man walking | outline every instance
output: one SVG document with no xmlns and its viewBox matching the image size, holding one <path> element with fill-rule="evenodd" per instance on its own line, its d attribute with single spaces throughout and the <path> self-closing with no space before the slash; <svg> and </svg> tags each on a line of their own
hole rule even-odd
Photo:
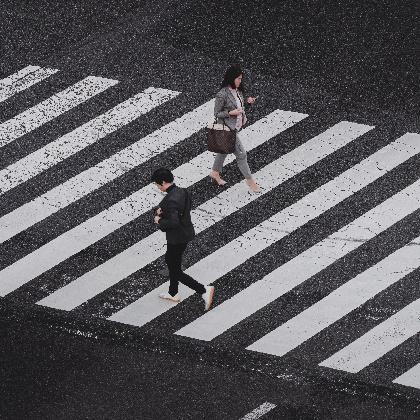
<svg viewBox="0 0 420 420">
<path fill-rule="evenodd" d="M 209 309 L 212 303 L 214 294 L 214 286 L 205 286 L 183 272 L 181 268 L 183 254 L 187 246 L 188 242 L 194 238 L 195 233 L 190 214 L 191 208 L 191 196 L 187 190 L 177 187 L 174 183 L 174 178 L 172 173 L 166 168 L 159 168 L 152 175 L 152 181 L 156 184 L 160 191 L 168 193 L 160 203 L 155 215 L 154 221 L 158 226 L 160 230 L 166 233 L 167 245 L 167 250 L 165 256 L 165 260 L 169 270 L 170 285 L 168 293 L 162 293 L 158 297 L 175 302 L 181 301 L 178 291 L 178 283 L 180 282 L 201 294 L 205 303 L 205 310 Z"/>
</svg>

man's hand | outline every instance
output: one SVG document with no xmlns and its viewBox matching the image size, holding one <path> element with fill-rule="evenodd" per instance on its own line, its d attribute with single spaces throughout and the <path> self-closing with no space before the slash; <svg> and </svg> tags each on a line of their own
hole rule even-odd
<svg viewBox="0 0 420 420">
<path fill-rule="evenodd" d="M 155 214 L 154 219 L 155 224 L 159 224 L 159 220 L 161 219 L 161 216 L 163 212 L 161 208 L 160 207 L 156 210 Z"/>
<path fill-rule="evenodd" d="M 256 97 L 249 97 L 247 98 L 247 102 L 248 104 L 252 104 L 256 101 Z"/>
</svg>

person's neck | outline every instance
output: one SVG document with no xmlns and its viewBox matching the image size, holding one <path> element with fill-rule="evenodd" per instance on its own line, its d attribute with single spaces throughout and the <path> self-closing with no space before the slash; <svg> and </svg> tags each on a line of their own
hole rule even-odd
<svg viewBox="0 0 420 420">
<path fill-rule="evenodd" d="M 171 187 L 175 184 L 171 183 L 166 185 L 165 186 L 164 192 L 168 192 L 166 191 L 171 188 Z"/>
</svg>

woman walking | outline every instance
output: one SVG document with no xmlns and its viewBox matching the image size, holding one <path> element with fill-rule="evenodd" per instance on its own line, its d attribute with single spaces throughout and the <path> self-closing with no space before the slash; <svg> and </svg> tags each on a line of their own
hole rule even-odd
<svg viewBox="0 0 420 420">
<path fill-rule="evenodd" d="M 226 71 L 221 89 L 216 96 L 214 110 L 214 114 L 217 119 L 217 123 L 226 125 L 232 130 L 236 130 L 236 140 L 234 154 L 235 154 L 239 169 L 251 191 L 256 192 L 261 192 L 260 188 L 253 178 L 247 160 L 247 154 L 245 149 L 241 140 L 241 130 L 247 120 L 244 105 L 244 96 L 243 71 L 239 65 L 232 65 Z M 220 186 L 227 184 L 220 176 L 224 161 L 227 155 L 225 154 L 216 154 L 215 160 L 210 175 L 211 179 Z M 252 105 L 255 101 L 254 97 L 247 97 L 247 103 Z"/>
</svg>

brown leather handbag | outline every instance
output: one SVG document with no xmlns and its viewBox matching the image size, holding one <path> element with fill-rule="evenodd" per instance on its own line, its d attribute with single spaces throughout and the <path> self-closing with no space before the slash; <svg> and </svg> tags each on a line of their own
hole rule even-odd
<svg viewBox="0 0 420 420">
<path fill-rule="evenodd" d="M 236 137 L 236 131 L 231 129 L 225 124 L 223 119 L 223 124 L 217 124 L 217 117 L 212 124 L 211 121 L 207 127 L 207 141 L 208 149 L 210 152 L 226 154 L 233 153 L 235 149 Z"/>
</svg>

